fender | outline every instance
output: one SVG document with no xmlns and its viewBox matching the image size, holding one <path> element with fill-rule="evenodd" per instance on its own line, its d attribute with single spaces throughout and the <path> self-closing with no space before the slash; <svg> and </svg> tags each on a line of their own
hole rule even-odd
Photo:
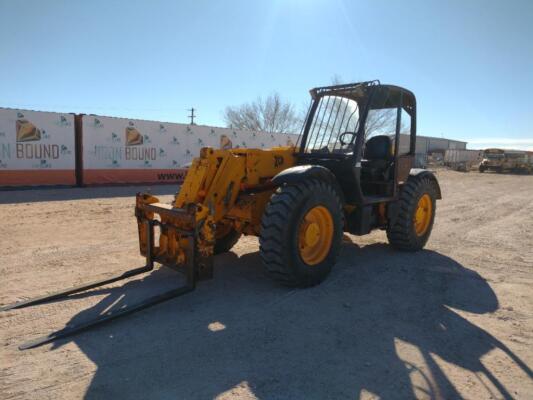
<svg viewBox="0 0 533 400">
<path fill-rule="evenodd" d="M 425 177 L 431 180 L 435 187 L 437 197 L 435 198 L 440 199 L 442 199 L 441 191 L 440 186 L 436 177 L 432 171 L 426 169 L 416 168 L 412 168 L 410 171 L 409 175 L 415 177 L 421 177 L 419 178 Z"/>
<path fill-rule="evenodd" d="M 280 186 L 284 184 L 296 184 L 310 178 L 318 179 L 326 182 L 332 185 L 337 191 L 344 203 L 344 194 L 334 174 L 326 167 L 318 165 L 299 165 L 284 170 L 273 177 L 271 181 L 274 186 Z"/>
</svg>

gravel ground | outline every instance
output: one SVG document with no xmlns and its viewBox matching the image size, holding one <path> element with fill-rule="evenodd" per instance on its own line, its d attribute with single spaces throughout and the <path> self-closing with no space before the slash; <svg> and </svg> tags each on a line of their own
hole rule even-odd
<svg viewBox="0 0 533 400">
<path fill-rule="evenodd" d="M 19 351 L 16 345 L 72 323 L 79 323 L 102 311 L 130 304 L 182 283 L 178 273 L 161 268 L 146 276 L 94 290 L 59 302 L 0 313 L 0 399 L 128 398 L 133 399 L 354 399 L 462 398 L 469 399 L 533 399 L 533 301 L 533 177 L 438 171 L 444 198 L 439 204 L 433 233 L 425 251 L 409 254 L 393 251 L 387 246 L 385 233 L 379 231 L 363 237 L 346 236 L 339 262 L 327 281 L 315 288 L 295 291 L 278 286 L 263 275 L 256 238 L 243 237 L 232 252 L 215 258 L 215 280 L 200 283 L 195 292 L 81 334 L 31 350 Z M 138 253 L 136 225 L 133 215 L 133 196 L 141 187 L 0 191 L 0 239 L 2 246 L 0 261 L 0 305 L 100 278 L 144 264 Z M 151 188 L 166 202 L 172 200 L 172 185 Z"/>
</svg>

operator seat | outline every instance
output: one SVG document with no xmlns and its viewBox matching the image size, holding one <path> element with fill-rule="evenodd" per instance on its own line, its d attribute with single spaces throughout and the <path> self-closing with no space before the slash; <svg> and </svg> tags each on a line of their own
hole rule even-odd
<svg viewBox="0 0 533 400">
<path fill-rule="evenodd" d="M 394 159 L 392 148 L 393 148 L 392 141 L 390 137 L 386 135 L 379 135 L 371 138 L 366 142 L 362 162 L 362 174 L 363 180 L 374 181 L 388 181 L 390 178 L 390 168 Z"/>
</svg>

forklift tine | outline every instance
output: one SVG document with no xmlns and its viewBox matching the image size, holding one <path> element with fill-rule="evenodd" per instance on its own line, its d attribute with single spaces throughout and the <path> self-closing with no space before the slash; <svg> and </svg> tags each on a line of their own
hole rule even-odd
<svg viewBox="0 0 533 400">
<path fill-rule="evenodd" d="M 42 296 L 5 305 L 0 307 L 0 312 L 15 309 L 22 308 L 47 302 L 53 300 L 59 299 L 75 293 L 80 292 L 121 280 L 153 270 L 153 265 L 148 264 L 148 265 L 128 271 L 118 275 L 102 280 L 96 281 L 75 287 L 70 288 L 47 295 Z"/>
<path fill-rule="evenodd" d="M 67 326 L 65 328 L 42 337 L 26 342 L 19 346 L 19 350 L 24 350 L 37 347 L 54 341 L 58 339 L 67 337 L 98 325 L 109 321 L 155 305 L 190 292 L 194 290 L 195 286 L 190 284 L 152 297 L 144 301 L 132 306 L 127 306 L 114 310 L 109 311 L 101 315 L 97 318 L 80 324 L 79 325 Z"/>
</svg>

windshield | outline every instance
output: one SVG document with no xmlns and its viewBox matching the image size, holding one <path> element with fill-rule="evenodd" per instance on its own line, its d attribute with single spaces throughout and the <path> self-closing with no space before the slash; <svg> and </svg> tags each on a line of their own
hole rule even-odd
<svg viewBox="0 0 533 400">
<path fill-rule="evenodd" d="M 345 154 L 351 152 L 354 145 L 359 123 L 359 110 L 357 102 L 354 100 L 338 96 L 325 96 L 321 97 L 309 129 L 305 148 L 305 152 L 312 153 L 336 153 Z"/>
<path fill-rule="evenodd" d="M 486 153 L 485 156 L 488 159 L 497 160 L 495 159 L 500 159 L 504 158 L 504 155 L 502 154 Z"/>
</svg>

